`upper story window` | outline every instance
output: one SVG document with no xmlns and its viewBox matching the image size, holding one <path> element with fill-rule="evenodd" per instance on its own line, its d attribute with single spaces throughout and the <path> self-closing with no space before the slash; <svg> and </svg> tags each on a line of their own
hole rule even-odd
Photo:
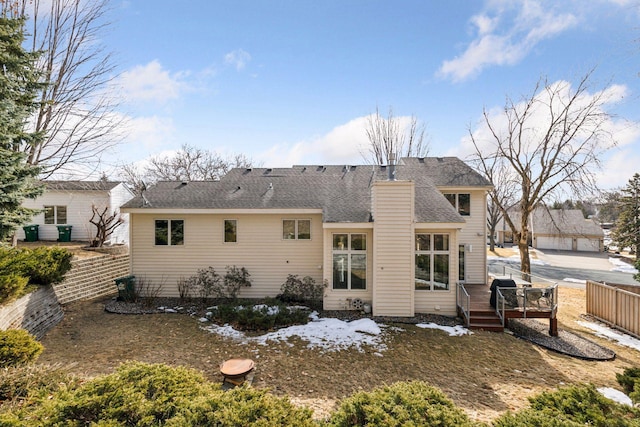
<svg viewBox="0 0 640 427">
<path fill-rule="evenodd" d="M 44 224 L 67 224 L 67 206 L 44 206 Z"/>
<path fill-rule="evenodd" d="M 184 245 L 184 220 L 167 220 L 163 219 L 161 220 L 155 220 L 155 245 L 166 245 L 170 246 L 177 245 Z"/>
<path fill-rule="evenodd" d="M 283 240 L 310 240 L 310 219 L 284 219 L 283 222 Z"/>
<path fill-rule="evenodd" d="M 237 243 L 237 220 L 224 220 L 224 243 Z"/>
<path fill-rule="evenodd" d="M 445 198 L 447 199 L 458 212 L 461 216 L 470 216 L 470 211 L 471 197 L 469 193 L 444 193 Z"/>
</svg>

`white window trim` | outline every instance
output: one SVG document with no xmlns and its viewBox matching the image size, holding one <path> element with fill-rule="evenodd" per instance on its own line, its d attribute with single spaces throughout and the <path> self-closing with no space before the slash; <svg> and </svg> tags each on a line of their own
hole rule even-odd
<svg viewBox="0 0 640 427">
<path fill-rule="evenodd" d="M 414 235 L 430 235 L 430 250 L 416 250 L 414 244 L 414 291 L 419 292 L 450 292 L 452 288 L 451 283 L 451 271 L 452 273 L 451 264 L 452 257 L 451 250 L 451 236 L 449 233 L 429 232 L 420 232 L 416 231 Z M 429 289 L 415 289 L 415 259 L 416 255 L 430 255 L 430 267 L 431 277 L 429 283 Z M 435 255 L 449 255 L 448 270 L 448 278 L 447 289 L 434 289 L 435 263 Z M 435 241 L 434 236 L 436 235 L 444 235 L 448 236 L 449 244 L 449 250 L 434 250 Z"/>
<path fill-rule="evenodd" d="M 179 218 L 154 218 L 153 223 L 154 238 L 153 236 L 154 247 L 174 247 L 174 248 L 187 246 L 185 245 L 186 225 L 186 220 Z M 168 221 L 167 236 L 167 245 L 160 245 L 156 243 L 155 239 L 156 221 Z M 180 245 L 176 245 L 171 243 L 171 223 L 174 221 L 183 221 L 183 243 Z"/>
<path fill-rule="evenodd" d="M 239 238 L 238 220 L 234 218 L 225 218 L 227 219 L 223 219 L 222 225 L 223 243 L 225 244 L 234 245 L 238 244 Z M 226 222 L 229 221 L 234 221 L 235 223 L 235 233 L 236 241 L 234 242 L 227 242 L 226 239 Z"/>
<path fill-rule="evenodd" d="M 45 211 L 48 207 L 53 208 L 53 218 L 54 222 L 52 223 L 46 223 L 46 220 L 45 223 L 47 225 L 67 225 L 69 224 L 68 217 L 68 206 L 64 205 L 44 205 L 43 208 Z M 60 223 L 58 220 L 58 208 L 61 208 L 59 207 L 64 207 L 66 211 L 66 213 L 67 219 L 65 223 Z M 46 215 L 44 212 L 43 214 L 46 219 Z"/>
<path fill-rule="evenodd" d="M 368 288 L 369 277 L 368 260 L 368 253 L 367 249 L 368 241 L 367 233 L 357 232 L 352 233 L 346 232 L 337 232 L 331 234 L 331 290 L 335 292 L 366 292 Z M 340 288 L 335 288 L 333 282 L 333 258 L 334 254 L 340 254 L 347 255 L 347 260 L 348 264 L 347 269 L 348 275 L 347 284 L 347 288 L 344 289 Z M 362 289 L 351 289 L 351 255 L 365 255 L 365 287 Z M 346 234 L 348 244 L 346 249 L 333 249 L 333 235 Z M 357 250 L 351 249 L 351 235 L 363 235 L 365 239 L 365 250 Z"/>
<path fill-rule="evenodd" d="M 471 193 L 461 192 L 463 193 L 453 192 L 449 192 L 447 193 L 443 193 L 443 195 L 451 194 L 455 196 L 455 206 L 453 206 L 458 213 L 460 215 L 464 217 L 467 216 L 471 216 Z M 469 213 L 466 215 L 461 214 L 460 211 L 459 195 L 464 194 L 469 195 Z"/>
<path fill-rule="evenodd" d="M 310 218 L 282 218 L 281 236 L 281 240 L 286 241 L 311 241 L 313 238 L 313 236 L 311 228 L 312 222 Z M 299 221 L 309 221 L 309 239 L 299 239 Z M 290 239 L 284 239 L 284 221 L 294 221 L 294 238 Z"/>
</svg>

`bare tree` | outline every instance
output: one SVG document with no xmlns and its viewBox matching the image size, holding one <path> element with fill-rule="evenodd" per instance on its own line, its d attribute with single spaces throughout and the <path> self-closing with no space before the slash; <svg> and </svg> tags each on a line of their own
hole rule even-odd
<svg viewBox="0 0 640 427">
<path fill-rule="evenodd" d="M 475 132 L 469 131 L 475 151 L 471 158 L 480 172 L 495 183 L 495 164 L 504 162 L 517 179 L 518 185 L 514 211 L 498 198 L 491 200 L 499 206 L 505 221 L 511 230 L 520 250 L 521 270 L 526 273 L 531 272 L 528 244 L 530 216 L 539 205 L 563 192 L 571 193 L 578 196 L 597 193 L 596 174 L 600 167 L 600 159 L 603 152 L 615 145 L 615 140 L 607 127 L 612 117 L 603 110 L 613 94 L 607 89 L 593 93 L 588 92 L 592 70 L 582 78 L 574 89 L 569 82 L 550 83 L 545 79 L 540 79 L 531 94 L 517 103 L 508 98 L 501 114 L 494 116 L 485 109 L 483 113 L 483 128 Z"/>
<path fill-rule="evenodd" d="M 109 207 L 107 206 L 101 211 L 94 205 L 92 205 L 92 216 L 89 222 L 97 227 L 96 235 L 92 240 L 90 244 L 91 247 L 102 247 L 107 239 L 111 236 L 115 229 L 125 222 L 117 211 L 110 214 L 108 213 Z"/>
<path fill-rule="evenodd" d="M 366 131 L 369 142 L 368 150 L 361 153 L 365 161 L 376 164 L 385 165 L 390 163 L 390 155 L 393 154 L 395 159 L 405 156 L 410 156 L 423 157 L 427 155 L 429 150 L 428 144 L 425 140 L 425 127 L 424 123 L 419 123 L 415 116 L 411 116 L 408 125 L 403 118 L 394 117 L 391 107 L 386 118 L 381 116 L 376 106 L 376 113 L 368 117 Z"/>
<path fill-rule="evenodd" d="M 101 35 L 109 24 L 105 16 L 108 10 L 109 0 L 0 0 L 1 13 L 27 17 L 25 25 L 30 37 L 31 51 L 43 52 L 38 67 L 46 84 L 41 92 L 39 108 L 31 124 L 34 131 L 45 134 L 45 138 L 40 142 L 23 144 L 21 150 L 26 153 L 28 164 L 41 166 L 41 177 L 45 179 L 56 172 L 72 171 L 80 165 L 89 166 L 91 170 L 97 169 L 102 153 L 121 140 L 122 116 L 115 112 L 118 102 L 108 87 L 114 76 L 114 67 L 111 54 L 107 53 L 100 41 Z"/>
<path fill-rule="evenodd" d="M 148 184 L 159 181 L 195 181 L 218 180 L 234 167 L 251 167 L 253 163 L 251 159 L 242 154 L 238 154 L 226 157 L 211 151 L 184 144 L 178 152 L 169 156 L 155 156 L 150 158 L 147 165 L 143 170 L 139 170 L 133 165 L 124 165 L 121 170 L 121 177 L 137 195 L 142 193 Z"/>
<path fill-rule="evenodd" d="M 494 187 L 489 192 L 489 196 L 487 208 L 487 225 L 489 233 L 490 243 L 490 251 L 495 251 L 495 237 L 497 226 L 503 219 L 503 207 L 507 207 L 507 209 L 515 203 L 515 196 L 517 192 L 517 186 L 518 182 L 516 174 L 512 173 L 508 163 L 502 159 L 495 159 L 489 162 L 487 159 L 476 159 L 484 164 L 476 168 L 485 171 L 486 176 Z"/>
</svg>

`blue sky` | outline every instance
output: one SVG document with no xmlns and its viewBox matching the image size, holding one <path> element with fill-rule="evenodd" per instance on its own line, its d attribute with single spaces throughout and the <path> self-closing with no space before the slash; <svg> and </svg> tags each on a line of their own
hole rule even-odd
<svg viewBox="0 0 640 427">
<path fill-rule="evenodd" d="M 243 153 L 266 166 L 289 166 L 293 164 L 362 164 L 361 151 L 366 148 L 365 119 L 378 107 L 384 115 L 391 106 L 396 116 L 415 116 L 425 123 L 432 156 L 456 155 L 463 158 L 468 154 L 464 144 L 469 128 L 477 128 L 484 107 L 491 111 L 503 107 L 506 95 L 516 100 L 530 93 L 541 76 L 573 83 L 594 67 L 593 93 L 610 85 L 616 90 L 615 102 L 606 105 L 619 143 L 603 161 L 607 169 L 600 178 L 603 188 L 623 186 L 639 168 L 640 160 L 640 112 L 640 0 L 555 1 L 513 0 L 462 1 L 291 0 L 287 1 L 195 0 L 184 2 L 158 0 L 133 0 L 114 3 L 108 18 L 114 23 L 102 41 L 115 54 L 120 74 L 117 81 L 127 95 L 120 111 L 130 119 L 130 133 L 109 161 L 113 165 L 173 151 L 185 143 L 223 153 Z"/>
</svg>

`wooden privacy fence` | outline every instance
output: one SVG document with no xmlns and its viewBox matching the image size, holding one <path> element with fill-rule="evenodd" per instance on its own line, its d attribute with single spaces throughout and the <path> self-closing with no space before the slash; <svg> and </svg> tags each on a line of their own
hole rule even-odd
<svg viewBox="0 0 640 427">
<path fill-rule="evenodd" d="M 586 288 L 586 309 L 588 314 L 593 316 L 600 320 L 626 332 L 636 337 L 640 338 L 640 294 L 636 292 L 640 292 L 640 287 L 625 287 L 628 289 L 635 289 L 635 293 L 617 286 L 613 286 L 591 281 L 587 281 Z"/>
</svg>

